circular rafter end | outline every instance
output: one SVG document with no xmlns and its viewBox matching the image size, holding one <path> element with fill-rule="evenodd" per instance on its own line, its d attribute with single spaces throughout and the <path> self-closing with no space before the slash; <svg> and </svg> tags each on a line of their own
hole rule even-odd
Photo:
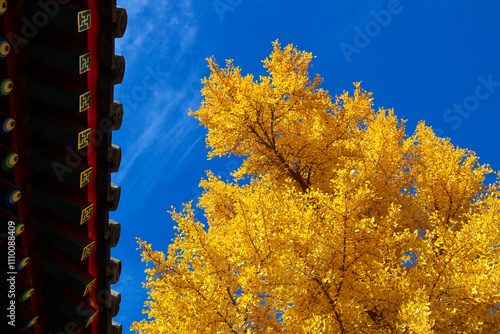
<svg viewBox="0 0 500 334">
<path fill-rule="evenodd" d="M 109 244 L 111 248 L 116 247 L 119 241 L 121 232 L 121 225 L 117 222 L 113 220 L 109 219 L 108 224 L 105 235 L 106 239 L 109 240 Z"/>
<path fill-rule="evenodd" d="M 108 193 L 107 199 L 110 211 L 116 211 L 118 206 L 121 194 L 121 187 L 115 184 L 111 183 L 110 186 Z"/>
<path fill-rule="evenodd" d="M 111 291 L 111 298 L 110 309 L 109 307 L 111 317 L 114 317 L 118 315 L 120 306 L 121 298 L 121 294 L 116 291 L 112 290 Z"/>
<path fill-rule="evenodd" d="M 114 57 L 114 61 L 113 76 L 114 84 L 121 84 L 123 80 L 125 72 L 125 57 L 122 55 L 115 55 Z"/>
<path fill-rule="evenodd" d="M 107 269 L 107 274 L 109 277 L 109 283 L 112 284 L 116 284 L 118 281 L 121 274 L 122 266 L 122 262 L 114 257 L 110 257 L 110 260 L 109 265 Z"/>
<path fill-rule="evenodd" d="M 113 144 L 112 143 L 111 148 L 108 152 L 108 165 L 109 171 L 113 173 L 118 171 L 121 163 L 122 155 L 121 147 L 117 145 Z"/>
<path fill-rule="evenodd" d="M 111 108 L 110 117 L 112 121 L 112 131 L 119 130 L 122 124 L 123 118 L 123 110 L 124 112 L 123 106 L 120 102 L 116 101 L 113 101 Z"/>
<path fill-rule="evenodd" d="M 116 20 L 115 29 L 114 33 L 116 38 L 120 38 L 124 36 L 126 30 L 128 19 L 127 10 L 121 7 L 117 7 L 116 10 Z"/>
<path fill-rule="evenodd" d="M 123 326 L 121 324 L 114 321 L 112 321 L 112 333 L 110 334 L 122 334 Z"/>
</svg>

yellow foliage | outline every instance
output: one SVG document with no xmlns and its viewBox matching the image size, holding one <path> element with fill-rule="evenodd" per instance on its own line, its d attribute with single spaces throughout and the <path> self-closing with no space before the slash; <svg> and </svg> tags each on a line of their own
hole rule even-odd
<svg viewBox="0 0 500 334">
<path fill-rule="evenodd" d="M 275 42 L 272 54 L 263 63 L 269 74 L 256 81 L 252 75 L 242 76 L 240 69 L 227 60 L 225 68 L 220 68 L 213 58 L 208 59 L 211 76 L 202 80 L 204 98 L 198 111 L 189 113 L 208 129 L 207 144 L 210 157 L 234 154 L 246 158 L 241 167 L 233 173 L 234 181 L 230 183 L 222 181 L 209 172 L 199 185 L 205 189 L 198 205 L 204 209 L 208 227 L 195 219 L 191 203 L 185 204 L 182 212 L 170 211 L 178 232 L 166 254 L 152 250 L 152 246 L 139 239 L 143 260 L 154 265 L 146 270 L 149 299 L 145 304 L 146 319 L 134 323 L 130 329 L 143 333 L 497 333 L 500 327 L 500 259 L 495 247 L 500 245 L 500 198 L 499 181 L 487 186 L 483 183 L 486 175 L 492 172 L 488 165 L 479 165 L 474 152 L 453 146 L 448 140 L 436 137 L 431 128 L 420 122 L 412 136 L 405 135 L 404 121 L 398 119 L 392 110 L 373 110 L 371 93 L 364 91 L 357 82 L 353 95 L 345 92 L 333 99 L 319 86 L 323 80 L 317 75 L 311 82 L 307 71 L 313 55 Z M 239 182 L 248 177 L 249 183 Z"/>
</svg>

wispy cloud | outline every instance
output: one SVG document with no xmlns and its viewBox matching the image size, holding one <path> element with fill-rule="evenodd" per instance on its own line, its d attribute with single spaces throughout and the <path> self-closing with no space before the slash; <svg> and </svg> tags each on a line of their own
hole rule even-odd
<svg viewBox="0 0 500 334">
<path fill-rule="evenodd" d="M 187 147 L 191 147 L 193 142 L 197 141 L 199 136 L 192 132 L 199 128 L 195 119 L 187 115 L 188 109 L 200 103 L 199 91 L 193 87 L 193 83 L 188 81 L 183 87 L 175 88 L 169 86 L 157 89 L 153 93 L 153 103 L 149 104 L 155 109 L 146 111 L 142 114 L 150 113 L 140 124 L 144 126 L 139 135 L 128 145 L 123 157 L 120 171 L 117 175 L 118 182 L 130 177 L 129 172 L 134 169 L 134 174 L 146 175 L 150 181 L 156 170 L 161 170 L 164 166 L 172 163 L 172 156 L 182 154 Z M 186 155 L 186 152 L 176 163 L 181 162 Z M 158 166 L 158 168 L 151 168 L 151 166 Z"/>
<path fill-rule="evenodd" d="M 160 58 L 178 58 L 187 52 L 196 39 L 198 28 L 198 22 L 190 0 L 180 1 L 159 0 L 154 2 L 143 0 L 136 1 L 126 0 L 122 0 L 119 4 L 127 9 L 128 17 L 128 25 L 126 34 L 117 44 L 117 49 L 121 52 L 126 55 L 128 63 L 133 63 L 137 61 L 141 63 L 150 62 L 152 59 L 144 59 L 145 57 Z"/>
<path fill-rule="evenodd" d="M 126 114 L 124 122 L 129 128 L 120 131 L 127 131 L 132 135 L 125 138 L 127 142 L 120 171 L 116 176 L 116 182 L 120 183 L 127 178 L 127 185 L 133 187 L 135 183 L 152 184 L 161 175 L 164 168 L 172 164 L 177 165 L 186 157 L 194 143 L 199 140 L 199 136 L 191 133 L 198 128 L 195 120 L 187 116 L 188 109 L 199 104 L 200 97 L 198 85 L 203 70 L 196 68 L 187 68 L 181 61 L 191 50 L 197 38 L 198 28 L 191 1 L 176 2 L 161 0 L 152 4 L 142 1 L 122 1 L 120 5 L 126 7 L 129 14 L 129 25 L 126 36 L 117 46 L 117 50 L 125 55 L 127 63 L 127 74 L 131 81 L 124 80 L 124 86 L 118 88 L 117 100 L 122 96 Z M 173 163 L 171 157 L 183 155 Z M 150 70 L 155 68 L 158 73 L 152 75 Z M 141 178 L 132 176 L 141 174 Z"/>
<path fill-rule="evenodd" d="M 121 166 L 118 173 L 113 174 L 113 182 L 122 186 L 121 210 L 133 215 L 131 209 L 144 210 L 148 199 L 158 181 L 165 181 L 166 177 L 172 177 L 170 171 L 180 167 L 200 138 L 200 129 L 196 120 L 186 114 L 190 108 L 198 109 L 200 101 L 200 79 L 205 68 L 197 67 L 182 60 L 190 53 L 197 40 L 199 25 L 190 0 L 176 1 L 160 0 L 153 2 L 145 0 L 119 0 L 118 5 L 127 9 L 128 17 L 128 25 L 125 37 L 116 40 L 116 53 L 125 55 L 126 62 L 126 71 L 124 83 L 115 87 L 115 99 L 124 104 L 124 119 L 121 130 L 113 134 L 113 142 L 123 147 L 123 154 Z M 124 265 L 121 277 L 114 289 L 122 292 L 121 310 L 116 320 L 124 325 L 123 331 L 128 334 L 131 322 L 140 320 L 140 311 L 146 298 L 141 282 L 145 280 L 142 266 L 129 265 L 137 261 L 128 254 L 122 258 Z M 122 220 L 122 224 L 130 226 L 130 222 Z"/>
</svg>

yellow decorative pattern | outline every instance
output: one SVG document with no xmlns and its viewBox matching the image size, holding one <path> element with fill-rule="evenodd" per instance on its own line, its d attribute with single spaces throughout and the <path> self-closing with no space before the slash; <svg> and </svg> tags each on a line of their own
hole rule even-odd
<svg viewBox="0 0 500 334">
<path fill-rule="evenodd" d="M 90 29 L 91 25 L 91 19 L 90 10 L 84 10 L 86 11 L 79 12 L 78 15 L 78 32 L 81 32 Z"/>
<path fill-rule="evenodd" d="M 34 288 L 30 288 L 26 294 L 25 297 L 26 295 L 26 299 L 30 298 L 34 293 L 35 292 Z"/>
<path fill-rule="evenodd" d="M 39 317 L 40 316 L 36 316 L 32 319 L 31 320 L 28 326 L 26 327 L 30 328 L 31 327 L 38 321 Z"/>
<path fill-rule="evenodd" d="M 91 242 L 93 243 L 91 243 L 84 248 L 82 255 L 81 261 L 82 261 L 89 256 L 92 252 L 94 244 L 94 241 Z"/>
<path fill-rule="evenodd" d="M 22 260 L 21 265 L 23 268 L 26 267 L 30 260 L 30 257 L 26 257 Z"/>
<path fill-rule="evenodd" d="M 92 289 L 95 283 L 96 279 L 95 278 L 86 286 L 83 296 L 87 295 Z"/>
<path fill-rule="evenodd" d="M 90 52 L 85 54 L 84 54 L 79 57 L 79 74 L 85 73 L 86 72 L 90 70 L 91 66 L 91 56 Z"/>
<path fill-rule="evenodd" d="M 78 134 L 78 149 L 85 147 L 90 144 L 90 134 L 91 132 L 89 127 L 88 129 L 87 129 L 83 131 Z"/>
<path fill-rule="evenodd" d="M 80 224 L 82 224 L 89 220 L 92 216 L 93 206 L 93 204 L 90 205 L 82 211 L 81 217 L 81 221 Z"/>
<path fill-rule="evenodd" d="M 8 42 L 6 40 L 2 40 L 0 43 L 0 57 L 4 58 L 8 55 L 10 50 L 10 46 Z"/>
<path fill-rule="evenodd" d="M 90 91 L 80 96 L 80 107 L 79 111 L 81 112 L 87 110 L 91 105 L 91 93 Z"/>
<path fill-rule="evenodd" d="M 82 294 L 85 296 L 91 291 L 94 286 L 95 281 L 95 277 L 85 288 L 85 292 Z"/>
<path fill-rule="evenodd" d="M 97 314 L 97 310 L 89 319 L 85 327 L 87 327 L 92 323 L 95 318 Z"/>
<path fill-rule="evenodd" d="M 91 180 L 92 171 L 92 167 L 89 168 L 80 174 L 80 187 L 82 187 L 88 184 Z"/>
</svg>

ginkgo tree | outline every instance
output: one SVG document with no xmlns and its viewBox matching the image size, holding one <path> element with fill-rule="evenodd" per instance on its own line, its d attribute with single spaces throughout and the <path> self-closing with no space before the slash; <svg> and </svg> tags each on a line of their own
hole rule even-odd
<svg viewBox="0 0 500 334">
<path fill-rule="evenodd" d="M 404 121 L 397 118 L 392 110 L 373 110 L 372 95 L 356 83 L 352 94 L 345 92 L 333 98 L 319 86 L 323 80 L 317 75 L 311 80 L 307 71 L 313 56 L 290 45 L 282 48 L 276 40 L 271 56 L 263 61 L 268 74 L 256 80 L 252 75 L 243 76 L 230 59 L 222 69 L 213 58 L 207 59 L 211 74 L 202 80 L 202 100 L 199 110 L 190 112 L 207 130 L 208 157 L 234 155 L 244 157 L 242 165 L 233 173 L 231 182 L 226 182 L 209 172 L 199 185 L 205 189 L 198 203 L 206 218 L 206 226 L 196 219 L 190 201 L 181 212 L 170 210 L 178 231 L 166 254 L 153 250 L 150 244 L 139 239 L 143 260 L 152 265 L 146 269 L 148 295 L 144 312 L 149 318 L 133 323 L 131 329 L 141 333 L 498 333 L 500 329 L 500 258 L 496 248 L 500 243 L 500 183 L 498 174 L 494 184 L 485 185 L 485 176 L 493 172 L 489 165 L 480 165 L 474 152 L 453 146 L 449 140 L 438 137 L 421 121 L 412 136 L 405 135 Z"/>
</svg>

